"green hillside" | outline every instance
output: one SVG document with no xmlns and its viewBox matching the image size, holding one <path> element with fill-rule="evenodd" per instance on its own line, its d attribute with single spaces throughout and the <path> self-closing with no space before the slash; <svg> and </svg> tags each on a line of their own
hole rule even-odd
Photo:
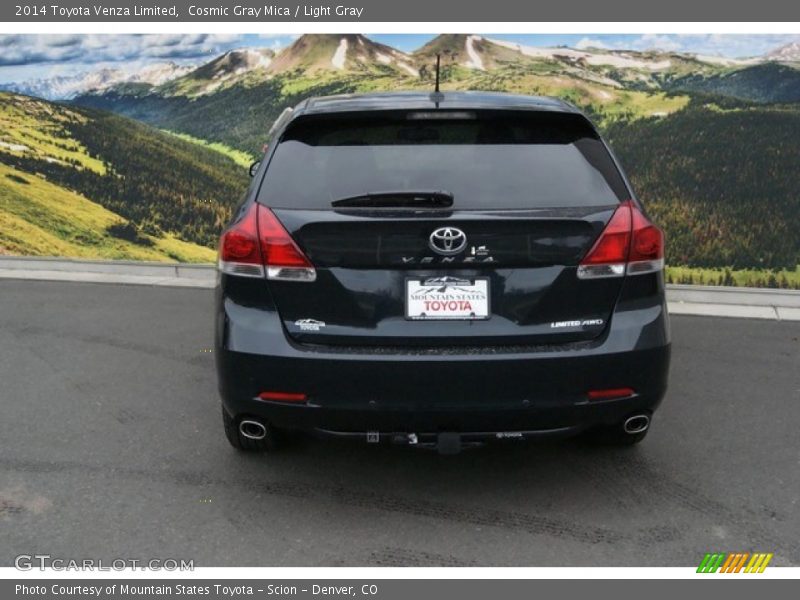
<svg viewBox="0 0 800 600">
<path fill-rule="evenodd" d="M 180 240 L 171 234 L 156 236 L 141 234 L 132 241 L 120 236 L 128 229 L 124 219 L 81 195 L 49 182 L 40 176 L 21 172 L 0 163 L 0 255 L 52 256 L 159 261 L 172 260 L 183 262 L 213 262 L 215 254 L 213 250 Z"/>
<path fill-rule="evenodd" d="M 270 77 L 242 76 L 240 82 L 211 93 L 188 96 L 173 93 L 180 84 L 142 94 L 127 94 L 122 90 L 82 97 L 77 101 L 109 109 L 156 125 L 256 156 L 265 141 L 266 130 L 281 111 L 311 95 L 431 88 L 433 73 L 427 66 L 439 52 L 442 56 L 441 84 L 443 90 L 486 90 L 562 97 L 584 110 L 606 134 L 620 155 L 636 189 L 668 234 L 668 260 L 671 265 L 749 269 L 796 269 L 800 242 L 792 222 L 800 211 L 794 178 L 782 174 L 794 172 L 800 164 L 798 132 L 798 104 L 775 106 L 707 94 L 735 76 L 742 96 L 754 95 L 741 90 L 745 82 L 757 89 L 757 81 L 771 82 L 774 94 L 791 98 L 797 70 L 772 63 L 746 67 L 715 64 L 675 53 L 598 51 L 591 53 L 569 49 L 532 49 L 494 42 L 478 36 L 440 35 L 411 56 L 421 75 L 417 78 L 355 68 L 336 69 L 330 66 L 330 56 L 339 42 L 338 36 L 303 36 L 269 66 Z M 697 95 L 676 90 L 690 82 L 712 82 Z M 349 36 L 350 46 L 358 46 L 360 37 Z M 290 71 L 281 71 L 274 66 L 281 60 Z M 752 224 L 751 216 L 758 216 L 762 224 Z"/>
<path fill-rule="evenodd" d="M 800 189 L 796 175 L 800 166 L 800 106 L 744 107 L 723 109 L 717 105 L 698 101 L 688 108 L 662 119 L 619 123 L 609 128 L 608 137 L 630 175 L 634 186 L 650 211 L 668 234 L 668 264 L 703 267 L 764 268 L 795 268 L 800 262 L 800 232 L 796 225 L 800 209 Z"/>
<path fill-rule="evenodd" d="M 432 82 L 427 80 L 423 69 L 423 79 L 354 72 L 320 72 L 309 74 L 299 71 L 278 75 L 256 84 L 242 83 L 211 94 L 193 97 L 155 94 L 127 95 L 114 91 L 101 95 L 84 96 L 76 100 L 82 105 L 110 110 L 164 129 L 188 134 L 196 138 L 217 142 L 256 155 L 266 141 L 266 134 L 272 122 L 286 107 L 294 105 L 309 96 L 365 92 L 431 89 Z M 475 71 L 454 64 L 442 69 L 442 90 L 487 90 L 560 96 L 583 108 L 601 123 L 670 114 L 688 105 L 689 96 L 634 90 L 626 90 L 568 75 L 557 76 L 521 65 L 510 64 L 490 71 Z"/>
<path fill-rule="evenodd" d="M 531 94 L 556 95 L 569 100 L 590 113 L 602 125 L 621 119 L 627 120 L 669 114 L 688 105 L 689 96 L 654 87 L 652 66 L 669 64 L 672 75 L 684 72 L 697 61 L 673 57 L 669 60 L 652 53 L 638 53 L 634 58 L 607 53 L 591 55 L 597 64 L 587 62 L 587 53 L 558 48 L 542 56 L 531 56 L 528 49 L 469 35 L 441 35 L 411 55 L 372 41 L 362 35 L 304 35 L 274 57 L 267 66 L 231 72 L 224 69 L 231 59 L 230 52 L 182 77 L 158 87 L 122 85 L 99 94 L 86 94 L 75 99 L 76 104 L 109 110 L 155 126 L 258 155 L 270 125 L 280 112 L 309 96 L 360 92 L 432 89 L 436 52 L 442 55 L 441 81 L 443 90 L 495 90 Z M 619 78 L 638 81 L 638 87 L 620 83 Z M 345 46 L 347 51 L 337 58 L 337 51 Z M 633 65 L 624 70 L 618 64 Z M 705 64 L 702 68 L 720 70 Z"/>
<path fill-rule="evenodd" d="M 0 182 L 0 219 L 0 253 L 13 253 L 193 261 L 211 261 L 219 229 L 229 217 L 231 208 L 240 198 L 248 181 L 245 169 L 228 156 L 117 115 L 83 108 L 70 107 L 3 92 L 0 96 L 0 161 L 4 170 Z"/>
<path fill-rule="evenodd" d="M 800 211 L 800 195 L 792 174 L 800 164 L 800 147 L 796 132 L 800 130 L 800 106 L 765 107 L 739 102 L 702 103 L 699 99 L 690 105 L 689 96 L 615 89 L 580 80 L 552 77 L 509 66 L 487 72 L 463 71 L 445 81 L 444 89 L 485 89 L 561 96 L 582 107 L 601 125 L 622 160 L 636 190 L 668 235 L 668 264 L 711 267 L 795 269 L 800 262 L 800 233 L 793 224 Z M 151 110 L 150 115 L 137 114 L 159 125 L 186 131 L 199 138 L 222 140 L 225 144 L 255 153 L 265 140 L 265 130 L 282 109 L 310 95 L 405 88 L 389 78 L 330 75 L 313 77 L 277 77 L 258 87 L 237 87 L 185 104 L 181 98 L 150 98 L 134 105 L 136 111 Z M 714 283 L 725 274 L 697 274 L 698 281 Z M 757 285 L 770 279 L 767 273 L 761 278 L 748 276 L 745 280 Z M 220 112 L 221 106 L 247 107 L 247 116 L 235 109 Z M 675 280 L 686 280 L 686 271 L 679 272 Z"/>
<path fill-rule="evenodd" d="M 708 75 L 692 73 L 665 82 L 665 87 L 672 90 L 687 92 L 697 92 L 734 98 L 762 103 L 783 103 L 800 101 L 800 69 L 793 66 L 776 63 L 765 63 L 737 70 L 728 70 L 722 73 Z"/>
<path fill-rule="evenodd" d="M 800 211 L 800 197 L 794 175 L 800 165 L 800 71 L 792 65 L 767 61 L 722 59 L 669 52 L 530 47 L 474 35 L 441 35 L 410 55 L 357 35 L 304 35 L 279 53 L 252 49 L 228 52 L 186 75 L 159 86 L 126 84 L 74 99 L 76 116 L 65 125 L 70 143 L 47 147 L 53 162 L 28 164 L 11 149 L 23 131 L 0 148 L 0 156 L 15 156 L 15 168 L 43 173 L 48 179 L 79 192 L 132 222 L 142 234 L 165 232 L 210 248 L 231 204 L 245 184 L 241 167 L 260 153 L 272 121 L 285 109 L 310 96 L 433 88 L 435 54 L 442 54 L 441 85 L 443 90 L 481 90 L 557 96 L 576 104 L 596 122 L 619 155 L 636 189 L 667 234 L 669 274 L 677 282 L 800 286 L 800 238 L 794 223 Z M 94 109 L 107 110 L 170 132 L 166 133 Z"/>
</svg>

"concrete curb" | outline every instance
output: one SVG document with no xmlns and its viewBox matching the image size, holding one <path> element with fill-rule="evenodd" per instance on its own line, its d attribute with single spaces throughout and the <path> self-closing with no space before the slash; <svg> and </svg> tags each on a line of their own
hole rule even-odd
<svg viewBox="0 0 800 600">
<path fill-rule="evenodd" d="M 667 292 L 669 310 L 671 314 L 684 314 L 704 316 L 715 316 L 764 319 L 784 321 L 800 321 L 800 291 L 771 289 L 678 285 L 669 285 Z"/>
<path fill-rule="evenodd" d="M 98 261 L 71 259 L 28 257 L 0 257 L 0 278 L 51 281 L 62 281 L 179 287 L 214 288 L 216 275 L 215 266 L 207 264 L 193 264 L 115 261 Z"/>
<path fill-rule="evenodd" d="M 215 287 L 216 271 L 214 266 L 207 264 L 197 265 L 171 263 L 112 261 L 100 261 L 54 258 L 24 257 L 0 257 L 0 279 L 10 279 L 180 287 L 208 289 Z M 763 319 L 785 321 L 800 321 L 800 291 L 703 286 L 669 285 L 667 292 L 668 305 L 670 314 Z"/>
</svg>

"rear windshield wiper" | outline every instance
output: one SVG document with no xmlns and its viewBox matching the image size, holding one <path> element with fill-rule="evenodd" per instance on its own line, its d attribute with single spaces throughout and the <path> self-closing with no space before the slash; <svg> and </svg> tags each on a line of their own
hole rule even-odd
<svg viewBox="0 0 800 600">
<path fill-rule="evenodd" d="M 442 190 L 401 190 L 399 191 L 388 191 L 368 192 L 336 200 L 331 203 L 333 207 L 370 207 L 381 208 L 386 207 L 443 208 L 452 207 L 454 198 L 452 193 Z"/>
</svg>

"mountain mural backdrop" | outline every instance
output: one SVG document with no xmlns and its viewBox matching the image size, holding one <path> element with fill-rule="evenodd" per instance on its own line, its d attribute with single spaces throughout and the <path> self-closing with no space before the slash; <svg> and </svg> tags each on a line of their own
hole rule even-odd
<svg viewBox="0 0 800 600">
<path fill-rule="evenodd" d="M 192 68 L 166 63 L 135 72 L 108 72 L 6 85 L 0 101 L 0 254 L 47 254 L 210 261 L 218 232 L 248 183 L 245 165 L 259 155 L 271 123 L 284 108 L 314 95 L 432 88 L 436 54 L 441 55 L 442 90 L 485 90 L 558 96 L 576 104 L 598 124 L 627 169 L 636 190 L 667 234 L 670 279 L 680 282 L 800 287 L 800 182 L 800 44 L 788 44 L 763 56 L 741 60 L 676 52 L 532 47 L 476 35 L 440 35 L 410 54 L 358 35 L 304 35 L 279 52 L 257 48 L 230 51 Z M 76 215 L 99 211 L 77 226 Z"/>
</svg>

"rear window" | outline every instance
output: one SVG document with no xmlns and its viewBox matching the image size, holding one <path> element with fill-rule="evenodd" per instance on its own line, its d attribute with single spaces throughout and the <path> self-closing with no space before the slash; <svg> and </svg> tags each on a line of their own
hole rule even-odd
<svg viewBox="0 0 800 600">
<path fill-rule="evenodd" d="M 443 190 L 453 195 L 453 209 L 517 209 L 563 207 L 607 206 L 626 199 L 627 192 L 623 181 L 606 149 L 593 130 L 580 115 L 560 113 L 532 113 L 494 114 L 461 112 L 453 119 L 430 119 L 430 113 L 405 113 L 388 116 L 336 117 L 298 119 L 283 135 L 269 165 L 259 195 L 259 201 L 276 208 L 325 209 L 335 200 L 385 191 Z"/>
</svg>

